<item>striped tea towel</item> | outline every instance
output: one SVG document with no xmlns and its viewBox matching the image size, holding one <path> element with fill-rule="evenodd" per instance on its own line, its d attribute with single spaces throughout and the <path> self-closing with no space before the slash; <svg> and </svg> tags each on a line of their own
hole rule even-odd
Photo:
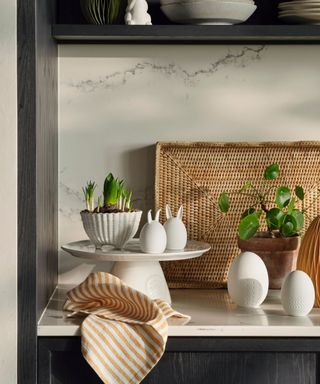
<svg viewBox="0 0 320 384">
<path fill-rule="evenodd" d="M 156 364 L 164 352 L 168 334 L 168 322 L 182 325 L 187 323 L 191 318 L 175 311 L 165 302 L 159 299 L 153 300 L 142 293 L 131 288 L 119 279 L 109 273 L 100 272 L 90 274 L 86 280 L 68 293 L 64 309 L 72 312 L 71 316 L 78 314 L 88 315 L 81 324 L 81 339 L 83 356 L 99 376 L 104 383 L 113 384 L 119 384 L 140 383 Z"/>
</svg>

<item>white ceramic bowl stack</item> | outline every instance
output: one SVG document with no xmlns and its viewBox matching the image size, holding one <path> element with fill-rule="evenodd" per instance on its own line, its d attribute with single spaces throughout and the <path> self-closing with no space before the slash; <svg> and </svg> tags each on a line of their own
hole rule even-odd
<svg viewBox="0 0 320 384">
<path fill-rule="evenodd" d="M 254 12 L 257 8 L 253 0 L 160 0 L 161 4 L 161 8 L 165 15 L 173 22 L 184 24 L 215 25 L 228 25 L 241 23 L 247 20 Z"/>
<path fill-rule="evenodd" d="M 279 12 L 278 16 L 282 21 L 290 23 L 313 24 L 320 24 L 320 0 L 295 0 L 283 2 L 279 4 Z"/>
</svg>

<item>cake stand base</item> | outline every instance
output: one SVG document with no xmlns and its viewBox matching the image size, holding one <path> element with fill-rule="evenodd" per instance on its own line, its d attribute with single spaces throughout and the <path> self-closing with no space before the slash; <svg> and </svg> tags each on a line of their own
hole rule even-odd
<svg viewBox="0 0 320 384">
<path fill-rule="evenodd" d="M 116 261 L 111 272 L 111 273 L 122 280 L 128 285 L 133 288 L 144 293 L 153 299 L 162 299 L 171 305 L 171 299 L 169 289 L 160 264 L 159 261 Z"/>
<path fill-rule="evenodd" d="M 159 261 L 172 261 L 192 259 L 200 256 L 210 250 L 210 245 L 204 242 L 189 240 L 186 246 L 183 250 L 175 251 L 168 251 L 158 254 L 148 254 L 142 252 L 139 239 L 133 239 L 126 244 L 125 249 L 120 250 L 116 249 L 112 246 L 106 246 L 101 249 L 97 249 L 90 241 L 86 240 L 70 243 L 62 246 L 62 249 L 77 257 L 92 261 L 111 261 L 115 262 L 113 269 L 111 273 L 118 277 L 128 285 L 154 299 L 162 299 L 171 305 L 171 299 L 169 289 Z"/>
</svg>

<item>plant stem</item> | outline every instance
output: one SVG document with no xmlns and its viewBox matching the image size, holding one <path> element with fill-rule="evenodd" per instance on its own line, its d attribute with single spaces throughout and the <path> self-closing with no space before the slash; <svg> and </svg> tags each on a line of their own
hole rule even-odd
<svg viewBox="0 0 320 384">
<path fill-rule="evenodd" d="M 306 211 L 312 207 L 317 201 L 320 197 L 320 194 L 311 202 L 311 204 L 306 208 L 303 207 L 302 212 L 305 213 L 306 213 Z M 320 190 L 318 190 L 319 194 L 320 192 Z"/>
</svg>

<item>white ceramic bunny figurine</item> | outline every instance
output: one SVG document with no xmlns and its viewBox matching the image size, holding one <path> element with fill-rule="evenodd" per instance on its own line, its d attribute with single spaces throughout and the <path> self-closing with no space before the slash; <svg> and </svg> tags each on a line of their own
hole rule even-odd
<svg viewBox="0 0 320 384">
<path fill-rule="evenodd" d="M 183 206 L 180 207 L 177 214 L 177 217 L 173 217 L 171 210 L 169 205 L 166 205 L 166 214 L 167 220 L 164 226 L 166 232 L 167 238 L 167 250 L 180 250 L 184 249 L 187 243 L 187 233 L 185 225 L 182 221 L 183 213 Z"/>
<path fill-rule="evenodd" d="M 148 211 L 148 221 L 143 227 L 140 234 L 140 242 L 141 248 L 144 253 L 163 253 L 166 248 L 167 240 L 166 232 L 163 226 L 159 221 L 160 212 L 160 208 L 156 213 L 155 220 L 152 220 L 151 210 Z"/>
<path fill-rule="evenodd" d="M 148 12 L 148 4 L 146 0 L 128 0 L 128 4 L 126 10 L 125 19 L 125 23 L 129 25 L 150 25 L 152 24 L 151 19 L 151 17 Z"/>
</svg>

